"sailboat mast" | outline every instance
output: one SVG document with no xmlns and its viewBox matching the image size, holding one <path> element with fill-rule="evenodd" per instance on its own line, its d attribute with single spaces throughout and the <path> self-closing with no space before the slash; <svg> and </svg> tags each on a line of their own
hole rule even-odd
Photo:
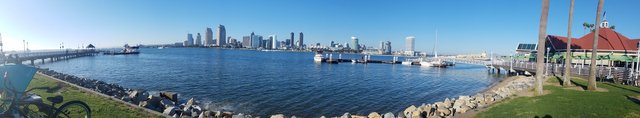
<svg viewBox="0 0 640 118">
<path fill-rule="evenodd" d="M 435 40 L 436 38 L 435 42 L 433 52 L 434 50 L 434 58 L 438 58 L 438 55 L 436 49 L 438 41 L 438 31 L 436 28 L 436 31 Z"/>
</svg>

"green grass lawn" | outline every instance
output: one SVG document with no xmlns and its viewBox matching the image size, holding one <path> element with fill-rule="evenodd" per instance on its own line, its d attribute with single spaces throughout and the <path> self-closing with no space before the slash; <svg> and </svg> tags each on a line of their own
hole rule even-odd
<svg viewBox="0 0 640 118">
<path fill-rule="evenodd" d="M 82 91 L 78 88 L 53 80 L 41 75 L 36 74 L 33 79 L 28 86 L 27 90 L 34 88 L 47 88 L 45 89 L 34 89 L 32 92 L 42 96 L 43 100 L 47 105 L 51 103 L 45 99 L 50 96 L 60 95 L 64 97 L 64 102 L 56 105 L 57 108 L 64 103 L 69 101 L 76 100 L 82 101 L 88 104 L 91 110 L 92 117 L 99 118 L 126 118 L 153 117 L 162 117 L 144 111 L 144 110 L 137 108 L 132 108 L 126 105 L 108 98 L 91 93 L 89 93 Z"/>
<path fill-rule="evenodd" d="M 595 117 L 618 118 L 626 117 L 633 118 L 640 118 L 640 102 L 627 96 L 640 96 L 640 88 L 631 86 L 606 83 L 597 83 L 597 86 L 603 88 L 608 89 L 608 92 L 594 92 L 564 89 L 563 87 L 551 85 L 545 85 L 544 88 L 552 93 L 541 96 L 531 97 L 519 97 L 512 99 L 505 100 L 492 106 L 486 111 L 478 114 L 474 117 L 485 117 L 489 118 L 500 117 L 547 117 L 570 118 L 581 118 L 586 117 L 591 118 Z M 586 86 L 588 81 L 579 79 L 573 79 L 574 85 L 581 86 Z M 560 84 L 557 78 L 554 77 L 547 80 L 546 82 L 558 85 Z"/>
</svg>

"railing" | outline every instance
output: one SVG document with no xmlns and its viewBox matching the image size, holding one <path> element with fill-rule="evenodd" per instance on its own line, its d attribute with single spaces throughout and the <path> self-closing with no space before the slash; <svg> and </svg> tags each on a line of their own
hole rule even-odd
<svg viewBox="0 0 640 118">
<path fill-rule="evenodd" d="M 10 58 L 21 58 L 40 57 L 44 57 L 58 55 L 74 54 L 85 53 L 91 53 L 96 51 L 92 49 L 68 49 L 66 50 L 49 50 L 37 51 L 19 52 L 5 52 L 5 56 L 9 57 Z"/>
</svg>

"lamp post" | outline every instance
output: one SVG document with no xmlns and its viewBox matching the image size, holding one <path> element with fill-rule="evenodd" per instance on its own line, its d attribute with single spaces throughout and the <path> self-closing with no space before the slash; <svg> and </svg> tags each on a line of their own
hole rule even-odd
<svg viewBox="0 0 640 118">
<path fill-rule="evenodd" d="M 636 66 L 634 76 L 635 74 L 635 81 L 637 81 L 638 77 L 638 72 L 640 69 L 638 69 L 638 64 L 640 64 L 640 43 L 639 41 L 637 46 L 638 50 L 636 52 L 637 55 L 636 56 L 637 61 L 636 62 Z M 635 82 L 636 84 L 638 83 L 636 82 Z"/>
</svg>

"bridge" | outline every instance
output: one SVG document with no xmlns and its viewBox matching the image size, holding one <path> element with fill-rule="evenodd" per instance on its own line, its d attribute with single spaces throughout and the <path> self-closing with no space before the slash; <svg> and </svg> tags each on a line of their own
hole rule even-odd
<svg viewBox="0 0 640 118">
<path fill-rule="evenodd" d="M 46 50 L 38 51 L 16 52 L 3 52 L 4 60 L 1 62 L 16 63 L 22 63 L 29 60 L 31 65 L 35 65 L 35 61 L 37 60 L 41 60 L 41 63 L 45 63 L 45 60 L 49 60 L 51 62 L 68 59 L 87 56 L 91 56 L 99 54 L 100 52 L 94 49 L 69 49 L 65 50 Z"/>
</svg>

